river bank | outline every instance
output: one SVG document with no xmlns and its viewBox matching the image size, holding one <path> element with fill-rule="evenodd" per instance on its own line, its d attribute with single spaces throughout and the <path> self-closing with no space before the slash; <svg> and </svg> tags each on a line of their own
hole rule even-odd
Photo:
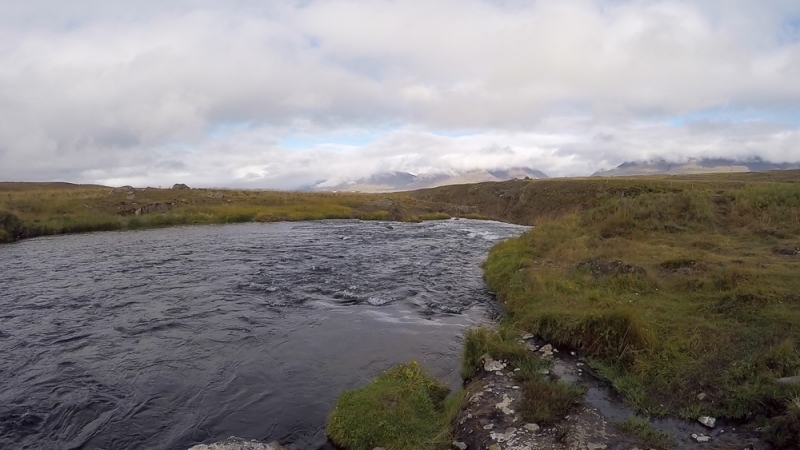
<svg viewBox="0 0 800 450">
<path fill-rule="evenodd" d="M 715 177 L 653 178 L 610 180 L 554 180 L 543 182 L 445 188 L 416 194 L 425 199 L 463 202 L 467 205 L 492 204 L 481 199 L 491 195 L 498 201 L 480 211 L 488 215 L 501 214 L 519 220 L 535 220 L 535 230 L 494 246 L 484 266 L 484 277 L 505 309 L 500 328 L 518 336 L 527 333 L 557 348 L 568 348 L 585 358 L 584 365 L 615 390 L 640 418 L 617 419 L 616 431 L 648 440 L 659 433 L 654 427 L 671 416 L 696 428 L 690 433 L 672 432 L 675 447 L 663 443 L 662 448 L 686 448 L 702 444 L 709 448 L 745 448 L 760 444 L 740 439 L 731 444 L 731 429 L 757 434 L 778 448 L 794 449 L 800 446 L 800 386 L 796 382 L 800 364 L 797 344 L 800 339 L 800 279 L 795 276 L 800 267 L 800 189 L 796 174 L 780 174 L 783 180 Z M 495 381 L 489 406 L 494 413 L 514 402 L 513 393 Z M 508 435 L 483 433 L 481 443 L 507 448 Z M 465 360 L 475 362 L 475 352 L 465 351 Z M 572 412 L 561 415 L 568 429 Z M 699 421 L 716 425 L 706 429 Z M 611 443 L 590 442 L 602 446 L 616 445 Z M 493 429 L 494 421 L 483 425 Z"/>
</svg>

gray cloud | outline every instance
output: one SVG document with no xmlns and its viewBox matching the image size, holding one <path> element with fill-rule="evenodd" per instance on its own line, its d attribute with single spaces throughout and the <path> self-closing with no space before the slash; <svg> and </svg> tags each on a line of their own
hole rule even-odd
<svg viewBox="0 0 800 450">
<path fill-rule="evenodd" d="M 0 3 L 0 179 L 49 179 L 116 184 L 165 185 L 180 181 L 201 184 L 291 188 L 326 178 L 350 178 L 390 169 L 418 172 L 531 165 L 554 175 L 581 175 L 628 160 L 656 157 L 680 159 L 694 156 L 761 157 L 776 161 L 800 161 L 800 82 L 800 7 L 795 0 L 626 1 L 554 0 L 492 2 L 476 0 L 409 1 L 177 2 L 39 1 Z M 283 143 L 294 136 L 315 137 L 305 148 Z M 349 134 L 371 136 L 354 143 Z"/>
</svg>

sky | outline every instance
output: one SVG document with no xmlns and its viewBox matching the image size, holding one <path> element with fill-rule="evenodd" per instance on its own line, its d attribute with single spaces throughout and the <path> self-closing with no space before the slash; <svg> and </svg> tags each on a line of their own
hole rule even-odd
<svg viewBox="0 0 800 450">
<path fill-rule="evenodd" d="M 740 159 L 760 158 L 774 162 L 800 162 L 800 3 L 796 0 L 524 0 L 284 0 L 278 1 L 222 0 L 124 1 L 105 0 L 1 0 L 0 5 L 0 181 L 63 181 L 112 185 L 171 186 L 174 182 L 198 186 L 294 189 L 325 180 L 332 184 L 394 169 L 419 174 L 528 166 L 554 176 L 586 175 L 633 160 L 717 157 Z"/>
</svg>

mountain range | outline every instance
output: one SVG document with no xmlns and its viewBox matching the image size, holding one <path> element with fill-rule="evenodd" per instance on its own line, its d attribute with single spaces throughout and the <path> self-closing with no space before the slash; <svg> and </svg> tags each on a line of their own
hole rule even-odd
<svg viewBox="0 0 800 450">
<path fill-rule="evenodd" d="M 740 160 L 713 158 L 701 158 L 699 159 L 690 159 L 684 162 L 669 162 L 662 159 L 657 160 L 626 162 L 613 169 L 595 172 L 592 176 L 608 177 L 619 176 L 656 175 L 656 174 L 677 175 L 707 173 L 740 172 L 756 172 L 774 170 L 785 170 L 800 169 L 800 164 L 794 163 L 772 163 L 760 159 Z"/>
<path fill-rule="evenodd" d="M 334 184 L 324 181 L 311 186 L 311 190 L 324 191 L 386 192 L 406 191 L 429 188 L 447 185 L 476 183 L 494 181 L 504 181 L 514 179 L 536 179 L 549 178 L 542 172 L 528 167 L 514 167 L 509 169 L 497 170 L 487 170 L 479 169 L 460 172 L 456 171 L 441 173 L 416 175 L 408 172 L 398 171 L 382 172 L 365 178 Z"/>
</svg>

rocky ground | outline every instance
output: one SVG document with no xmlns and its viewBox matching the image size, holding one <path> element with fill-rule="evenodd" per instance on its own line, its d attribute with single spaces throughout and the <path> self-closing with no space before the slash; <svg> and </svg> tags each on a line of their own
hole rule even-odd
<svg viewBox="0 0 800 450">
<path fill-rule="evenodd" d="M 639 442 L 639 438 L 619 432 L 617 423 L 634 412 L 613 399 L 613 394 L 579 356 L 565 349 L 559 350 L 548 344 L 538 343 L 527 335 L 526 346 L 544 358 L 553 359 L 551 368 L 542 372 L 542 376 L 582 385 L 588 390 L 583 403 L 556 425 L 546 426 L 526 422 L 517 409 L 522 397 L 522 387 L 513 375 L 516 369 L 504 361 L 495 361 L 485 357 L 482 371 L 467 385 L 468 398 L 466 405 L 458 415 L 458 425 L 453 448 L 466 450 L 650 450 Z M 687 449 L 731 450 L 736 449 L 766 450 L 770 447 L 752 436 L 715 423 L 713 428 L 704 418 L 705 424 L 676 420 L 660 420 L 658 428 L 670 432 L 675 440 L 672 448 Z"/>
</svg>

